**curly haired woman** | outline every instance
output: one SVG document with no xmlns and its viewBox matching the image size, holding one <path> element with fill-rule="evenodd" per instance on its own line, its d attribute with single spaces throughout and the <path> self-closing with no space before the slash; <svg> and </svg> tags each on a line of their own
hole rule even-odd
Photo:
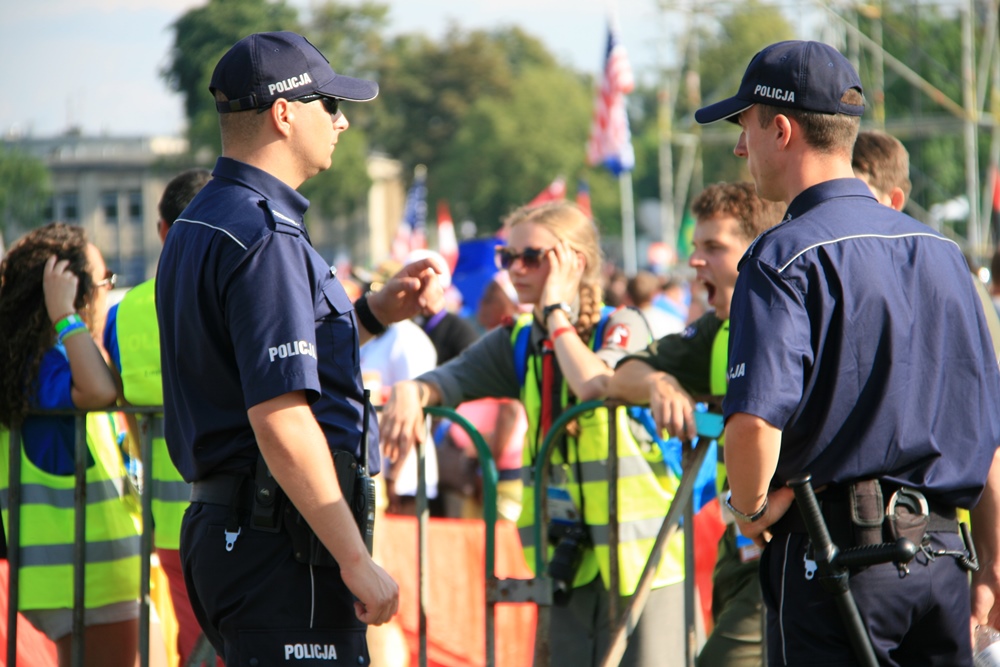
<svg viewBox="0 0 1000 667">
<path fill-rule="evenodd" d="M 539 447 L 558 415 L 573 404 L 603 397 L 615 364 L 627 354 L 645 347 L 652 338 L 647 324 L 636 309 L 602 307 L 601 256 L 598 233 L 593 221 L 573 204 L 560 202 L 517 210 L 506 222 L 509 246 L 497 248 L 497 266 L 508 271 L 521 304 L 533 304 L 532 312 L 493 330 L 452 361 L 410 382 L 396 383 L 382 418 L 381 432 L 388 455 L 406 451 L 424 437 L 422 407 L 439 404 L 450 406 L 483 397 L 520 398 L 528 418 L 528 430 L 522 454 L 523 507 L 517 523 L 529 566 L 535 566 L 533 486 L 532 473 Z M 568 436 L 553 452 L 548 524 L 543 531 L 560 556 L 551 558 L 549 573 L 557 589 L 549 642 L 553 659 L 559 664 L 598 665 L 609 645 L 610 578 L 607 465 L 609 430 L 607 412 L 598 410 L 580 415 Z M 632 435 L 624 407 L 618 413 L 620 590 L 613 594 L 632 595 L 676 486 L 655 449 L 644 448 Z M 661 665 L 666 655 L 683 655 L 682 543 L 675 539 L 664 560 L 640 623 L 632 635 L 622 665 Z M 551 568 L 558 561 L 568 566 L 563 570 Z"/>
<path fill-rule="evenodd" d="M 38 410 L 66 409 L 97 410 L 113 406 L 118 389 L 98 344 L 106 310 L 106 295 L 115 281 L 97 248 L 88 242 L 82 228 L 54 222 L 26 234 L 11 247 L 0 266 L 0 428 L 0 485 L 4 523 L 9 525 L 6 489 L 9 483 L 9 428 L 20 425 L 23 445 L 21 458 L 20 611 L 57 645 L 60 666 L 70 664 L 73 595 L 74 487 L 75 417 L 29 414 Z M 107 413 L 89 413 L 87 419 L 85 622 L 85 666 L 130 667 L 135 664 L 138 630 L 139 537 L 136 527 L 123 501 L 124 468 Z"/>
</svg>

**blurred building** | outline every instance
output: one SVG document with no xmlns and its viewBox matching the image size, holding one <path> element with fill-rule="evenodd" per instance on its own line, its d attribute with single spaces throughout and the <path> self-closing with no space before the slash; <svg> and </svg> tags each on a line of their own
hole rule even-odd
<svg viewBox="0 0 1000 667">
<path fill-rule="evenodd" d="M 12 137 L 3 140 L 3 144 L 42 160 L 51 172 L 53 195 L 45 212 L 45 220 L 57 220 L 83 226 L 104 256 L 110 268 L 119 275 L 119 285 L 133 286 L 154 275 L 161 245 L 156 228 L 159 198 L 168 181 L 180 171 L 194 166 L 189 159 L 187 140 L 176 137 L 130 137 L 86 136 L 71 130 L 63 135 L 48 138 Z M 402 168 L 399 161 L 373 154 L 368 161 L 369 174 L 373 181 L 365 210 L 331 221 L 318 219 L 315 213 L 307 215 L 307 224 L 314 246 L 330 263 L 348 261 L 365 266 L 385 257 L 402 214 L 405 197 Z M 25 231 L 11 229 L 6 232 L 8 245 Z"/>
</svg>

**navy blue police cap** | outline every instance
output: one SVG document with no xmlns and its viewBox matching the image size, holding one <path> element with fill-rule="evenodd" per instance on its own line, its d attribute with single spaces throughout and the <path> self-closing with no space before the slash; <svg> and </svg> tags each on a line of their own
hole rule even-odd
<svg viewBox="0 0 1000 667">
<path fill-rule="evenodd" d="M 218 91 L 224 94 L 229 101 L 215 103 L 219 113 L 224 113 L 267 108 L 279 98 L 291 100 L 308 95 L 318 95 L 350 101 L 370 101 L 378 95 L 377 82 L 337 74 L 323 54 L 304 37 L 292 32 L 265 32 L 250 35 L 237 42 L 220 60 L 213 73 L 209 88 L 213 95 Z"/>
<path fill-rule="evenodd" d="M 863 115 L 864 105 L 845 104 L 840 98 L 852 87 L 862 92 L 861 82 L 853 66 L 838 50 L 826 44 L 813 41 L 784 41 L 769 46 L 757 53 L 748 66 L 736 95 L 696 111 L 695 118 L 699 124 L 707 124 L 726 119 L 734 121 L 737 115 L 755 104 L 759 104 L 828 114 Z"/>
</svg>

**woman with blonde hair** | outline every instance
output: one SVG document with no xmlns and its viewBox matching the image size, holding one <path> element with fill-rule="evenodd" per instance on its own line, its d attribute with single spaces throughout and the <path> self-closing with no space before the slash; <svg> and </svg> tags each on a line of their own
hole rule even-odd
<svg viewBox="0 0 1000 667">
<path fill-rule="evenodd" d="M 409 382 L 396 384 L 384 412 L 380 430 L 387 455 L 397 457 L 424 438 L 423 406 L 452 405 L 484 397 L 519 398 L 524 404 L 529 424 L 522 455 L 523 507 L 518 526 L 528 565 L 535 567 L 533 468 L 540 445 L 559 414 L 576 403 L 602 398 L 616 362 L 627 354 L 645 347 L 651 340 L 649 329 L 639 312 L 631 308 L 610 309 L 602 307 L 600 238 L 592 220 L 573 204 L 562 202 L 518 209 L 506 221 L 509 245 L 496 247 L 497 268 L 507 269 L 521 304 L 532 304 L 532 312 L 489 332 L 454 360 Z M 549 525 L 542 528 L 551 546 L 549 572 L 557 592 L 548 642 L 560 664 L 598 665 L 609 643 L 608 487 L 605 464 L 608 452 L 608 415 L 601 409 L 578 416 L 566 437 L 554 447 L 548 509 Z M 677 482 L 668 474 L 656 449 L 642 446 L 632 437 L 627 414 L 621 409 L 617 434 L 621 474 L 619 481 L 620 591 L 622 596 L 632 595 Z M 661 665 L 665 656 L 683 654 L 683 558 L 672 543 L 641 621 L 632 636 L 622 665 Z"/>
<path fill-rule="evenodd" d="M 0 490 L 4 524 L 9 526 L 8 504 L 10 427 L 18 424 L 21 430 L 20 579 L 19 608 L 32 624 L 56 643 L 60 666 L 71 664 L 73 588 L 75 417 L 32 414 L 36 410 L 99 409 L 113 407 L 117 394 L 115 381 L 99 346 L 106 310 L 106 294 L 116 282 L 96 247 L 88 242 L 82 228 L 54 222 L 26 234 L 12 246 L 0 265 Z M 85 614 L 85 666 L 130 667 L 135 664 L 138 640 L 139 532 L 123 499 L 126 487 L 123 461 L 107 413 L 91 412 L 87 417 Z"/>
</svg>

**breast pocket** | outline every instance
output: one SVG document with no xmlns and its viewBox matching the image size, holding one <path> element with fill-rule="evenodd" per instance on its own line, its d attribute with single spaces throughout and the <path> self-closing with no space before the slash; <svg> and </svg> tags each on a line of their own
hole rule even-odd
<svg viewBox="0 0 1000 667">
<path fill-rule="evenodd" d="M 332 280 L 322 287 L 322 302 L 318 307 L 317 336 L 317 350 L 321 365 L 331 360 L 339 371 L 351 378 L 359 371 L 359 343 L 353 305 L 345 291 L 338 281 Z"/>
</svg>

